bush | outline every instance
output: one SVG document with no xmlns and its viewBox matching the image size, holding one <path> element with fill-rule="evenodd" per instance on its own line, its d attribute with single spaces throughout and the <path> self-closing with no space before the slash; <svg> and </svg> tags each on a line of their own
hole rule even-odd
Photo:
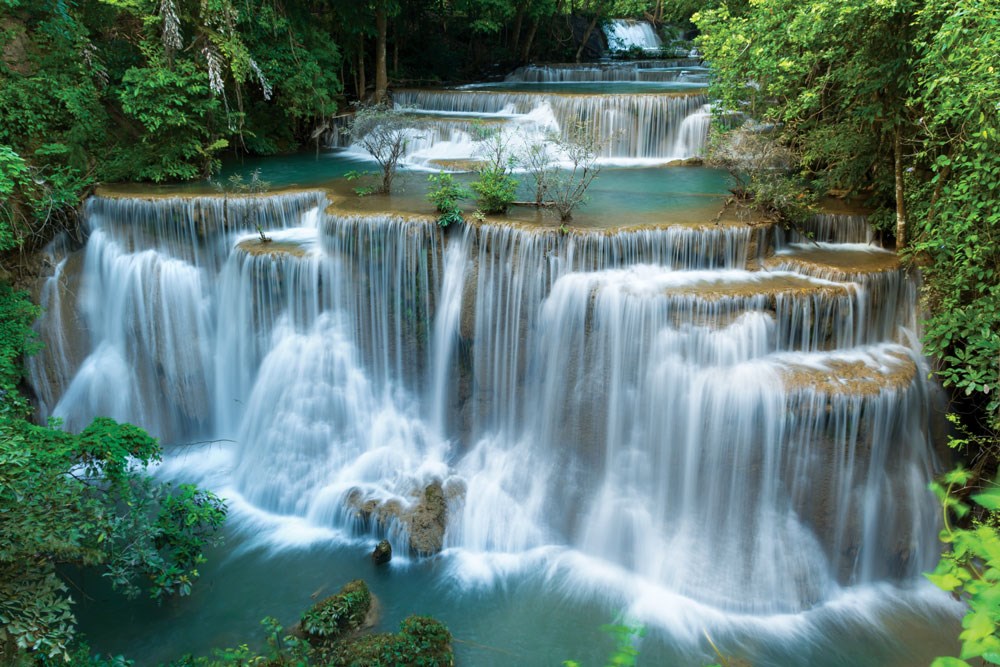
<svg viewBox="0 0 1000 667">
<path fill-rule="evenodd" d="M 340 643 L 325 658 L 330 666 L 398 667 L 451 667 L 454 663 L 451 635 L 445 626 L 433 618 L 417 616 L 409 616 L 401 624 L 401 631 L 397 634 L 380 634 L 364 636 L 356 640 Z"/>
<path fill-rule="evenodd" d="M 512 177 L 506 169 L 500 169 L 489 167 L 479 172 L 479 179 L 470 185 L 477 195 L 477 202 L 480 209 L 486 213 L 506 213 L 510 206 L 515 200 L 518 181 Z"/>
<path fill-rule="evenodd" d="M 463 219 L 458 203 L 462 199 L 469 198 L 473 194 L 464 186 L 456 182 L 451 174 L 440 173 L 428 176 L 428 181 L 435 186 L 426 195 L 428 200 L 435 204 L 436 211 L 441 214 L 438 220 L 438 224 L 443 227 L 456 223 L 461 223 Z"/>
<path fill-rule="evenodd" d="M 335 638 L 343 634 L 357 629 L 362 626 L 371 606 L 372 598 L 369 589 L 363 580 L 354 580 L 345 585 L 340 592 L 317 603 L 303 615 L 301 621 L 303 631 L 312 639 L 324 640 Z"/>
</svg>

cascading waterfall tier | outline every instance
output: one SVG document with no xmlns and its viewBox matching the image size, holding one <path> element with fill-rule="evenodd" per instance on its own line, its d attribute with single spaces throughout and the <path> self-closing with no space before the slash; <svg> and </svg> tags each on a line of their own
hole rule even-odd
<svg viewBox="0 0 1000 667">
<path fill-rule="evenodd" d="M 505 78 L 505 82 L 546 83 L 607 82 L 629 81 L 638 82 L 682 82 L 708 84 L 710 70 L 697 59 L 675 59 L 660 61 L 638 61 L 626 63 L 601 63 L 585 66 L 570 64 L 527 65 L 517 69 Z"/>
<path fill-rule="evenodd" d="M 662 41 L 651 24 L 647 22 L 624 19 L 612 19 L 605 25 L 605 32 L 609 48 L 613 51 L 627 51 L 634 48 L 646 50 L 658 50 L 662 45 Z"/>
<path fill-rule="evenodd" d="M 63 417 L 68 428 L 79 429 L 96 414 L 141 424 L 158 436 L 171 439 L 211 430 L 214 416 L 209 403 L 215 323 L 209 307 L 214 275 L 230 251 L 234 237 L 247 234 L 257 226 L 278 229 L 300 224 L 305 211 L 316 209 L 323 198 L 315 192 L 271 197 L 220 198 L 216 197 L 147 199 L 94 197 L 87 201 L 85 219 L 89 237 L 81 268 L 73 272 L 80 284 L 59 287 L 67 273 L 58 269 L 43 289 L 43 308 L 62 315 L 57 323 L 63 339 L 50 346 L 55 359 L 49 361 L 48 353 L 32 364 L 31 373 L 38 377 L 41 415 Z M 67 257 L 68 268 L 79 263 L 78 254 Z M 42 328 L 50 332 L 56 328 L 46 324 Z"/>
<path fill-rule="evenodd" d="M 784 245 L 761 263 L 767 232 L 742 224 L 568 232 L 487 222 L 444 231 L 429 219 L 325 212 L 323 194 L 239 199 L 92 199 L 86 208 L 90 238 L 75 271 L 63 264 L 46 293 L 51 307 L 39 326 L 53 341 L 74 336 L 73 313 L 85 324 L 90 353 L 74 367 L 56 343 L 31 368 L 32 383 L 72 429 L 101 413 L 136 422 L 170 442 L 196 436 L 233 440 L 222 468 L 228 496 L 274 516 L 351 533 L 389 534 L 398 544 L 431 544 L 421 504 L 434 490 L 448 507 L 439 539 L 454 554 L 511 559 L 552 546 L 641 582 L 738 614 L 795 614 L 828 602 L 846 587 L 912 579 L 933 563 L 936 507 L 926 490 L 933 462 L 926 420 L 928 397 L 924 362 L 910 344 L 916 292 L 890 256 L 858 247 Z"/>
<path fill-rule="evenodd" d="M 620 159 L 685 158 L 700 154 L 704 148 L 707 126 L 699 125 L 701 134 L 683 133 L 682 128 L 686 118 L 693 115 L 703 118 L 707 99 L 703 92 L 623 94 L 619 95 L 585 95 L 467 90 L 400 90 L 395 93 L 395 103 L 399 108 L 408 110 L 416 116 L 429 113 L 478 116 L 508 121 L 519 120 L 536 129 L 539 140 L 544 140 L 545 132 L 558 131 L 566 138 L 577 122 L 586 123 L 606 144 L 601 152 L 603 157 Z M 415 139 L 422 133 L 414 130 Z"/>
</svg>

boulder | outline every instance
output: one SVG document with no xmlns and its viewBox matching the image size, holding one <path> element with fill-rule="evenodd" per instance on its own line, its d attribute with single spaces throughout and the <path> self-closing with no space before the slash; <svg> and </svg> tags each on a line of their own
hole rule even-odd
<svg viewBox="0 0 1000 667">
<path fill-rule="evenodd" d="M 376 546 L 372 554 L 372 560 L 377 565 L 381 565 L 389 563 L 392 557 L 392 549 L 388 540 L 381 540 Z"/>
<path fill-rule="evenodd" d="M 447 501 L 440 481 L 434 481 L 425 488 L 421 498 L 409 514 L 410 547 L 421 556 L 439 552 L 443 546 L 447 517 Z"/>
</svg>

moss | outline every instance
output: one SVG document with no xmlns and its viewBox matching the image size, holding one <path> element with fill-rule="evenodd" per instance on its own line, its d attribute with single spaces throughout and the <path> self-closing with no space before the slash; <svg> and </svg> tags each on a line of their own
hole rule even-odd
<svg viewBox="0 0 1000 667">
<path fill-rule="evenodd" d="M 317 603 L 302 615 L 301 626 L 307 638 L 314 643 L 334 639 L 361 628 L 372 605 L 372 596 L 365 582 L 361 580 L 354 580 L 345 585 L 340 592 Z"/>
<path fill-rule="evenodd" d="M 418 616 L 410 616 L 403 620 L 398 634 L 373 634 L 339 642 L 328 649 L 323 657 L 323 664 L 333 667 L 446 667 L 454 664 L 451 634 L 444 625 L 433 618 Z"/>
</svg>

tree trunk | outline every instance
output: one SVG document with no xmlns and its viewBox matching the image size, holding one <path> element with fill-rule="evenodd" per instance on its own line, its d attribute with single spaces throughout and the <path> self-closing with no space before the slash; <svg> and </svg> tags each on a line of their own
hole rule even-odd
<svg viewBox="0 0 1000 667">
<path fill-rule="evenodd" d="M 399 41 L 398 28 L 399 20 L 393 22 L 393 67 L 394 73 L 397 78 L 399 77 Z"/>
<path fill-rule="evenodd" d="M 905 248 L 907 237 L 907 232 L 904 183 L 903 157 L 901 130 L 898 126 L 895 130 L 894 143 L 895 196 L 896 200 L 896 247 L 897 253 Z"/>
<path fill-rule="evenodd" d="M 517 11 L 514 23 L 512 29 L 512 40 L 510 50 L 511 53 L 516 53 L 520 44 L 520 37 L 525 9 L 522 5 Z"/>
<path fill-rule="evenodd" d="M 376 28 L 377 32 L 376 41 L 375 64 L 376 69 L 375 78 L 375 88 L 374 101 L 379 104 L 386 102 L 388 85 L 386 49 L 387 33 L 387 13 L 383 3 L 379 3 L 376 10 Z"/>
<path fill-rule="evenodd" d="M 529 30 L 524 42 L 520 59 L 522 63 L 527 63 L 530 59 L 530 53 L 539 23 L 539 18 L 533 18 Z"/>
<path fill-rule="evenodd" d="M 579 47 L 576 53 L 575 60 L 578 64 L 581 62 L 582 55 L 589 40 L 597 24 L 601 14 L 598 11 L 594 16 L 583 36 Z"/>
<path fill-rule="evenodd" d="M 365 60 L 364 36 L 359 34 L 358 41 L 357 64 L 357 94 L 359 101 L 364 101 L 366 93 Z"/>
</svg>

